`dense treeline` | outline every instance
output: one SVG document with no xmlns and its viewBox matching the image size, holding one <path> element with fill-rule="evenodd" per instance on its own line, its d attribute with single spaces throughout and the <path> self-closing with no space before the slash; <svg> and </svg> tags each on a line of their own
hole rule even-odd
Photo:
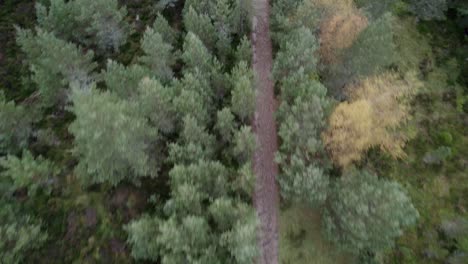
<svg viewBox="0 0 468 264">
<path fill-rule="evenodd" d="M 250 125 L 254 116 L 255 102 L 254 74 L 251 68 L 250 20 L 252 0 L 140 0 L 40 0 L 32 1 L 7 1 L 0 5 L 0 231 L 4 238 L 0 245 L 1 263 L 252 263 L 258 253 L 256 242 L 257 218 L 252 205 L 254 175 L 251 162 L 256 140 Z M 468 258 L 467 172 L 468 140 L 466 132 L 468 72 L 468 5 L 462 0 L 273 0 L 271 4 L 271 24 L 275 58 L 272 71 L 279 103 L 277 114 L 280 147 L 275 157 L 281 171 L 277 179 L 281 188 L 283 211 L 295 214 L 281 219 L 281 263 L 339 262 L 339 251 L 346 254 L 348 263 L 465 263 Z M 335 255 L 322 257 L 313 239 L 324 236 Z M 320 231 L 309 228 L 318 219 Z M 317 211 L 318 218 L 308 216 Z"/>
<path fill-rule="evenodd" d="M 425 64 L 464 55 L 439 55 L 429 39 L 431 32 L 419 33 L 417 27 L 432 26 L 430 20 L 445 21 L 448 13 L 450 21 L 458 21 L 458 26 L 448 23 L 456 33 L 453 45 L 460 45 L 465 38 L 463 31 L 466 8 L 461 2 L 429 1 L 366 1 L 276 0 L 273 7 L 275 38 L 278 49 L 274 70 L 281 102 L 278 114 L 280 125 L 279 132 L 282 142 L 278 158 L 282 171 L 278 179 L 287 207 L 318 212 L 321 216 L 323 235 L 339 249 L 354 255 L 359 263 L 379 263 L 383 262 L 410 263 L 446 261 L 460 263 L 467 259 L 463 236 L 467 230 L 465 209 L 456 209 L 445 216 L 442 222 L 431 224 L 426 220 L 431 213 L 426 204 L 432 197 L 421 197 L 420 185 L 410 186 L 424 177 L 424 171 L 436 168 L 443 173 L 443 166 L 450 162 L 463 162 L 463 156 L 466 152 L 466 133 L 462 133 L 464 125 L 454 127 L 454 132 L 444 132 L 443 136 L 452 139 L 452 133 L 459 133 L 459 147 L 440 146 L 435 152 L 427 152 L 423 158 L 411 152 L 416 141 L 426 137 L 427 117 L 421 112 L 421 106 L 442 99 L 440 95 L 452 93 L 458 103 L 452 108 L 433 108 L 454 115 L 444 121 L 450 123 L 465 117 L 466 82 L 462 74 L 454 72 L 451 79 L 435 74 L 449 65 L 443 65 L 427 69 Z M 320 253 L 308 254 L 306 249 L 293 249 L 298 243 L 310 246 L 315 235 L 306 233 L 310 224 L 305 220 L 292 226 L 284 225 L 282 261 L 286 263 L 312 263 Z M 431 245 L 422 249 L 419 244 L 428 239 L 426 229 L 430 228 L 443 237 L 447 234 L 444 225 L 452 225 L 460 234 Z M 456 164 L 451 173 L 460 191 L 467 186 L 456 181 L 466 181 L 466 166 Z M 411 229 L 411 243 L 403 242 L 395 244 L 395 240 L 421 219 L 416 229 Z M 408 165 L 419 168 L 422 161 L 428 168 L 413 170 L 409 180 L 401 177 Z M 464 199 L 462 192 L 457 192 L 451 199 Z M 466 55 L 466 44 L 455 51 Z M 439 77 L 439 88 L 434 87 L 434 79 Z M 451 67 L 460 68 L 452 58 Z M 447 214 L 447 206 L 437 214 Z M 284 209 L 296 213 L 297 209 Z M 409 193 L 403 186 L 409 187 Z M 439 176 L 435 181 L 445 177 Z"/>
<path fill-rule="evenodd" d="M 36 90 L 33 103 L 17 104 L 3 100 L 2 123 L 15 129 L 5 128 L 2 133 L 2 152 L 9 155 L 2 162 L 4 178 L 12 182 L 5 185 L 10 194 L 4 196 L 6 218 L 2 228 L 11 237 L 15 231 L 25 237 L 11 238 L 2 248 L 2 258 L 11 263 L 23 262 L 27 251 L 47 242 L 47 226 L 41 225 L 41 219 L 24 216 L 25 221 L 13 223 L 15 208 L 22 208 L 15 193 L 22 189 L 22 199 L 31 200 L 36 193 L 43 194 L 42 199 L 61 201 L 68 189 L 77 188 L 85 195 L 92 188 L 110 188 L 132 184 L 138 187 L 156 178 L 165 185 L 148 191 L 153 195 L 154 208 L 117 229 L 127 231 L 131 255 L 136 259 L 160 260 L 164 263 L 230 263 L 249 263 L 256 255 L 255 234 L 256 218 L 250 204 L 252 178 L 249 165 L 255 142 L 249 124 L 252 117 L 255 94 L 252 84 L 253 76 L 250 69 L 250 46 L 245 36 L 249 31 L 248 13 L 244 1 L 188 1 L 184 4 L 173 1 L 152 6 L 154 20 L 139 32 L 126 7 L 113 0 L 88 1 L 84 0 L 69 1 L 54 0 L 35 4 L 37 23 L 33 29 L 16 28 L 16 39 L 28 66 L 27 82 Z M 21 152 L 33 140 L 46 149 L 50 147 L 46 139 L 55 137 L 46 120 L 51 114 L 56 116 L 53 125 L 62 126 L 68 141 L 73 137 L 72 146 L 61 151 L 72 155 L 50 160 L 27 151 Z M 125 51 L 133 37 L 140 37 L 139 49 L 129 63 L 120 61 L 118 54 Z M 161 11 L 169 14 L 182 11 L 183 20 L 169 22 Z M 75 251 L 72 256 L 63 256 L 65 261 L 72 261 L 84 253 Z M 93 258 L 102 245 L 98 245 L 84 258 Z M 77 165 L 62 167 L 55 162 L 73 162 Z M 113 238 L 112 234 L 103 234 L 100 239 Z M 36 137 L 37 128 L 45 139 Z M 112 228 L 101 222 L 99 228 Z M 125 261 L 117 254 L 114 261 Z M 165 187 L 170 188 L 168 193 L 161 192 Z M 67 176 L 72 182 L 62 181 Z M 80 197 L 70 197 L 71 202 Z"/>
</svg>

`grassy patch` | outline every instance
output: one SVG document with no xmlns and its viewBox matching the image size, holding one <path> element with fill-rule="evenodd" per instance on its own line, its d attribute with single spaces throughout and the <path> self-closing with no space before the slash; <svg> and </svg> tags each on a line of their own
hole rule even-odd
<svg viewBox="0 0 468 264">
<path fill-rule="evenodd" d="M 282 210 L 280 218 L 280 263 L 285 264 L 339 264 L 352 263 L 354 260 L 353 256 L 340 253 L 336 248 L 322 237 L 321 226 L 321 217 L 318 210 L 312 210 L 304 206 L 294 206 L 289 208 Z"/>
</svg>

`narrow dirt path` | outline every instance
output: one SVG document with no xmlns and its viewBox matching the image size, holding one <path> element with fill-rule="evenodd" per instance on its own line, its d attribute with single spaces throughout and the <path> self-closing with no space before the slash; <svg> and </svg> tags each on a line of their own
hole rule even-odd
<svg viewBox="0 0 468 264">
<path fill-rule="evenodd" d="M 260 254 L 257 264 L 277 264 L 279 255 L 278 252 L 278 216 L 279 196 L 276 178 L 278 171 L 278 166 L 274 161 L 274 157 L 278 147 L 277 138 L 277 131 L 275 119 L 276 102 L 274 96 L 274 85 L 271 74 L 272 64 L 272 47 L 269 29 L 269 16 L 270 8 L 268 0 L 252 0 L 253 6 L 252 32 L 253 60 L 253 68 L 255 76 L 255 82 L 257 94 L 256 103 L 256 109 L 253 124 L 253 128 L 256 135 L 257 143 L 257 148 L 254 154 L 253 167 L 256 178 L 254 198 L 254 203 L 260 222 L 260 226 L 258 232 L 258 243 Z"/>
</svg>

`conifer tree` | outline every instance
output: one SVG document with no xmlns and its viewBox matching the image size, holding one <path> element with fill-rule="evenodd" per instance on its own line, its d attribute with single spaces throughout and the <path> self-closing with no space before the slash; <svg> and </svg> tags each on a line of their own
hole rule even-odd
<svg viewBox="0 0 468 264">
<path fill-rule="evenodd" d="M 241 164 L 245 163 L 252 160 L 254 152 L 256 148 L 256 141 L 255 136 L 251 130 L 251 127 L 247 126 L 242 126 L 239 131 L 236 132 L 234 136 L 234 154 L 237 158 Z"/>
<path fill-rule="evenodd" d="M 281 80 L 289 75 L 302 69 L 306 75 L 313 74 L 316 69 L 317 58 L 314 54 L 318 47 L 318 42 L 310 30 L 304 27 L 301 27 L 288 34 L 280 43 L 280 50 L 276 56 L 273 68 L 273 74 L 277 80 Z"/>
<path fill-rule="evenodd" d="M 190 115 L 188 115 L 183 119 L 184 125 L 181 137 L 178 143 L 172 143 L 169 147 L 169 160 L 176 164 L 190 164 L 191 162 L 195 162 L 199 160 L 209 160 L 214 158 L 215 146 L 215 138 L 207 132 L 205 128 L 198 123 L 197 120 Z"/>
<path fill-rule="evenodd" d="M 137 89 L 138 85 L 142 79 L 146 77 L 151 76 L 151 72 L 147 69 L 139 65 L 135 64 L 126 67 L 119 63 L 111 60 L 107 61 L 107 69 L 101 74 L 108 89 L 118 96 L 123 99 L 128 99 L 134 97 L 137 93 Z"/>
<path fill-rule="evenodd" d="M 49 0 L 50 4 L 47 8 L 42 2 L 36 2 L 36 12 L 37 22 L 39 27 L 46 31 L 51 32 L 58 37 L 64 40 L 77 40 L 82 33 L 84 29 L 76 19 L 79 15 L 79 9 L 74 7 L 73 2 L 62 0 Z"/>
<path fill-rule="evenodd" d="M 167 219 L 144 217 L 129 224 L 126 228 L 129 233 L 129 241 L 133 248 L 132 253 L 136 258 L 153 259 L 161 259 L 162 263 L 182 263 L 186 261 L 192 263 L 250 263 L 257 253 L 255 235 L 256 221 L 251 207 L 240 201 L 229 197 L 228 170 L 218 162 L 199 161 L 191 165 L 183 166 L 176 166 L 170 171 L 171 199 L 164 205 L 164 213 Z M 152 239 L 145 233 L 143 229 L 151 232 Z"/>
<path fill-rule="evenodd" d="M 339 180 L 333 188 L 329 204 L 326 209 L 324 215 L 324 232 L 327 238 L 339 245 L 342 249 L 353 252 L 359 252 L 360 250 L 379 251 L 391 248 L 394 243 L 394 239 L 401 235 L 404 228 L 414 225 L 419 215 L 404 190 L 398 183 L 380 179 L 376 176 L 366 171 L 355 171 L 351 170 Z"/>
<path fill-rule="evenodd" d="M 36 250 L 41 247 L 43 243 L 47 240 L 47 234 L 41 231 L 41 225 L 38 221 L 34 221 L 29 215 L 22 215 L 12 206 L 2 202 L 0 209 L 0 234 L 2 238 L 0 241 L 0 259 L 5 263 L 14 264 L 23 263 L 24 259 L 31 250 Z"/>
<path fill-rule="evenodd" d="M 236 61 L 239 62 L 243 61 L 247 62 L 248 65 L 250 65 L 252 58 L 252 49 L 250 41 L 247 37 L 244 36 L 241 40 L 240 43 L 237 48 L 235 53 Z"/>
<path fill-rule="evenodd" d="M 12 192 L 21 188 L 27 188 L 29 196 L 34 196 L 39 187 L 43 187 L 47 190 L 50 190 L 48 182 L 50 179 L 58 174 L 58 168 L 51 162 L 40 156 L 35 159 L 29 151 L 24 150 L 21 159 L 15 156 L 11 155 L 0 159 L 0 165 L 4 170 L 0 175 L 5 178 L 12 181 Z"/>
<path fill-rule="evenodd" d="M 32 131 L 31 127 L 33 119 L 33 115 L 27 112 L 27 109 L 20 105 L 15 105 L 14 101 L 7 102 L 3 92 L 1 90 L 0 95 L 0 153 L 15 153 L 27 146 L 29 137 Z"/>
<path fill-rule="evenodd" d="M 33 72 L 32 80 L 37 84 L 44 106 L 51 106 L 59 102 L 66 101 L 65 89 L 71 84 L 81 87 L 87 87 L 94 79 L 92 72 L 97 66 L 93 61 L 93 52 L 90 51 L 85 54 L 75 45 L 57 38 L 51 33 L 38 29 L 37 34 L 33 34 L 30 30 L 17 29 L 17 41 L 23 51 L 26 55 L 32 74 Z"/>
<path fill-rule="evenodd" d="M 77 42 L 87 46 L 96 46 L 100 53 L 108 54 L 110 52 L 117 52 L 121 46 L 126 43 L 128 37 L 131 31 L 131 27 L 125 20 L 128 11 L 124 8 L 119 8 L 117 0 L 74 0 L 66 2 L 62 0 L 51 0 L 51 4 L 48 10 L 44 5 L 38 4 L 36 8 L 39 26 L 48 31 L 65 40 Z"/>
<path fill-rule="evenodd" d="M 255 91 L 253 87 L 252 80 L 247 76 L 241 76 L 237 81 L 232 92 L 231 109 L 242 121 L 247 122 L 252 119 L 255 109 L 255 97 L 256 99 Z"/>
<path fill-rule="evenodd" d="M 162 85 L 155 79 L 144 78 L 138 85 L 138 97 L 131 103 L 135 103 L 135 108 L 139 110 L 143 116 L 148 118 L 151 126 L 156 128 L 161 132 L 165 134 L 171 133 L 175 130 L 176 122 L 176 115 L 173 102 L 174 98 L 174 94 L 171 89 Z"/>
<path fill-rule="evenodd" d="M 77 21 L 81 24 L 85 31 L 85 33 L 90 35 L 92 39 L 92 43 L 96 45 L 102 52 L 117 52 L 122 45 L 126 43 L 128 37 L 131 31 L 131 26 L 124 20 L 127 15 L 127 11 L 125 7 L 119 8 L 117 0 L 76 0 L 73 3 L 75 8 L 79 10 L 79 16 L 76 17 Z"/>
<path fill-rule="evenodd" d="M 140 60 L 143 64 L 149 68 L 153 76 L 154 76 L 159 80 L 164 83 L 168 82 L 172 79 L 173 73 L 171 67 L 174 63 L 172 51 L 173 50 L 172 46 L 164 41 L 162 35 L 151 28 L 147 28 L 142 39 L 141 46 L 145 54 Z"/>
<path fill-rule="evenodd" d="M 280 122 L 279 133 L 282 143 L 277 154 L 277 160 L 281 166 L 282 171 L 278 179 L 281 187 L 281 192 L 284 197 L 293 201 L 305 202 L 314 207 L 322 204 L 326 198 L 328 193 L 329 179 L 325 171 L 327 164 L 322 143 L 320 137 L 325 125 L 325 113 L 329 103 L 325 98 L 326 92 L 325 87 L 316 81 L 312 80 L 307 80 L 301 71 L 283 81 L 282 90 L 282 94 L 284 94 L 284 100 L 280 107 L 278 114 Z"/>
<path fill-rule="evenodd" d="M 198 36 L 190 32 L 185 37 L 183 49 L 182 59 L 185 64 L 184 73 L 195 72 L 197 68 L 203 74 L 208 76 L 212 73 L 215 68 L 212 55 L 210 53 Z"/>
<path fill-rule="evenodd" d="M 233 32 L 235 32 L 239 36 L 247 35 L 250 30 L 251 20 L 251 14 L 252 0 L 234 0 L 232 6 L 232 10 L 229 18 L 231 27 Z"/>
<path fill-rule="evenodd" d="M 162 37 L 164 42 L 173 46 L 176 44 L 178 36 L 176 31 L 172 28 L 168 22 L 164 17 L 162 14 L 158 13 L 152 27 L 154 31 L 158 32 Z"/>
<path fill-rule="evenodd" d="M 127 102 L 108 92 L 98 92 L 94 87 L 86 90 L 73 89 L 72 99 L 74 104 L 71 110 L 76 116 L 76 120 L 70 125 L 69 129 L 75 138 L 74 154 L 81 160 L 76 168 L 79 175 L 86 183 L 97 183 L 108 182 L 115 185 L 127 177 L 131 180 L 141 176 L 156 175 L 156 170 L 148 152 L 149 144 L 156 141 L 157 131 L 149 125 L 147 120 L 131 103 Z"/>
<path fill-rule="evenodd" d="M 229 20 L 232 12 L 231 6 L 228 0 L 217 0 L 216 3 L 214 19 L 214 25 L 216 33 L 217 38 L 216 43 L 216 49 L 218 58 L 223 62 L 227 62 L 227 57 L 231 54 L 232 50 L 231 46 L 232 40 L 232 36 L 233 30 Z"/>
<path fill-rule="evenodd" d="M 190 7 L 188 12 L 184 15 L 184 24 L 186 32 L 191 32 L 197 36 L 209 50 L 213 50 L 217 39 L 216 34 L 216 30 L 209 16 L 205 14 L 201 14 L 197 13 L 194 8 Z"/>
<path fill-rule="evenodd" d="M 215 127 L 221 138 L 223 142 L 227 143 L 231 142 L 232 139 L 235 131 L 235 118 L 230 109 L 226 107 L 219 111 L 218 111 L 217 115 L 217 119 Z"/>
<path fill-rule="evenodd" d="M 184 8 L 183 13 L 184 17 L 189 11 L 191 7 L 192 8 L 199 14 L 207 15 L 209 18 L 213 17 L 215 13 L 216 1 L 210 0 L 186 0 L 184 4 Z"/>
</svg>

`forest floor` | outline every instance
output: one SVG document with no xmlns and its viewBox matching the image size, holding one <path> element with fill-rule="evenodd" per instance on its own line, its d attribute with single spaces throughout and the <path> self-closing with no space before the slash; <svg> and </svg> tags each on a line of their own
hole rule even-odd
<svg viewBox="0 0 468 264">
<path fill-rule="evenodd" d="M 257 147 L 254 154 L 253 167 L 256 178 L 254 199 L 254 203 L 260 223 L 258 238 L 259 247 L 260 251 L 259 264 L 277 264 L 279 256 L 278 251 L 278 240 L 279 236 L 278 229 L 279 195 L 278 186 L 276 180 L 278 173 L 278 165 L 274 162 L 274 157 L 278 147 L 277 136 L 277 129 L 275 119 L 276 101 L 274 97 L 274 83 L 271 76 L 272 62 L 272 46 L 269 28 L 269 15 L 270 9 L 268 0 L 254 0 L 253 5 L 254 9 L 252 39 L 253 45 L 253 68 L 255 76 L 255 82 L 257 94 L 256 101 L 256 108 L 253 123 L 253 128 L 256 135 L 257 143 Z"/>
<path fill-rule="evenodd" d="M 280 235 L 279 260 L 281 264 L 336 264 L 357 263 L 354 256 L 340 252 L 336 247 L 325 239 L 322 234 L 322 229 L 321 212 L 317 209 L 312 209 L 306 205 L 297 204 L 286 208 L 282 208 L 279 220 Z"/>
</svg>

